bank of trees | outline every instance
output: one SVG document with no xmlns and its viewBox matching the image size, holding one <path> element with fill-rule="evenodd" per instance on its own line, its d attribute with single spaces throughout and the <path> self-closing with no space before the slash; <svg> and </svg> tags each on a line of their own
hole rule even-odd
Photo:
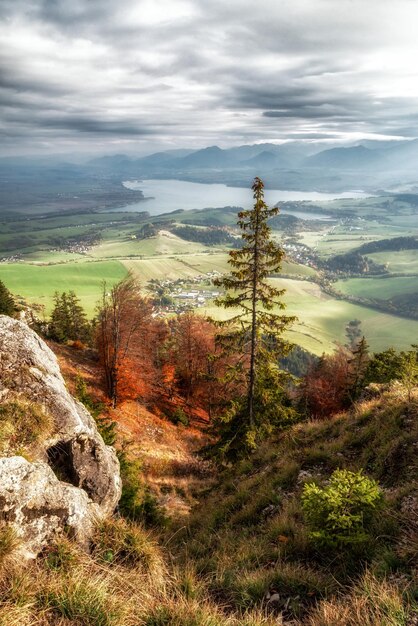
<svg viewBox="0 0 418 626">
<path fill-rule="evenodd" d="M 300 383 L 295 393 L 299 409 L 302 415 L 310 418 L 319 419 L 330 417 L 351 407 L 355 402 L 361 398 L 364 391 L 372 383 L 383 385 L 396 380 L 402 384 L 407 392 L 410 401 L 413 389 L 418 385 L 418 349 L 413 345 L 409 351 L 398 351 L 392 348 L 375 354 L 370 353 L 366 339 L 362 337 L 356 344 L 350 348 L 338 346 L 332 354 L 323 355 L 320 359 L 312 363 L 306 375 L 300 379 Z"/>
</svg>

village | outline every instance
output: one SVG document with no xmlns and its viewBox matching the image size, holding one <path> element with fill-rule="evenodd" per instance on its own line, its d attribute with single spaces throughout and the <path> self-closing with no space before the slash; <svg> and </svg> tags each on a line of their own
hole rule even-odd
<svg viewBox="0 0 418 626">
<path fill-rule="evenodd" d="M 214 270 L 197 276 L 172 280 L 157 280 L 155 279 L 148 281 L 147 290 L 153 294 L 157 308 L 156 316 L 163 316 L 174 313 L 178 314 L 184 311 L 203 307 L 208 305 L 210 301 L 219 296 L 220 292 L 215 289 L 213 285 L 213 280 L 222 274 Z"/>
</svg>

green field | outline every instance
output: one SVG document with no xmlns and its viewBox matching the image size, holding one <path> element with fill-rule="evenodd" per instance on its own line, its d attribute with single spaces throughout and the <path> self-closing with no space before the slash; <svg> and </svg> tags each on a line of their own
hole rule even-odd
<svg viewBox="0 0 418 626">
<path fill-rule="evenodd" d="M 319 355 L 325 352 L 333 352 L 337 342 L 346 343 L 345 329 L 349 321 L 359 318 L 362 322 L 362 330 L 373 351 L 378 351 L 393 346 L 399 349 L 407 349 L 418 335 L 418 321 L 409 320 L 332 298 L 323 292 L 318 285 L 304 281 L 299 281 L 278 278 L 273 280 L 276 287 L 287 289 L 284 299 L 287 305 L 286 314 L 298 316 L 298 320 L 288 335 L 290 340 Z M 203 312 L 216 318 L 226 319 L 233 313 L 216 307 L 208 307 Z"/>
<path fill-rule="evenodd" d="M 101 293 L 103 280 L 110 286 L 122 279 L 127 273 L 126 268 L 118 261 L 70 263 L 43 266 L 20 263 L 10 264 L 0 264 L 0 278 L 15 295 L 23 297 L 27 301 L 44 305 L 47 314 L 51 311 L 53 304 L 53 296 L 55 292 L 74 290 L 77 294 L 88 315 L 92 316 Z"/>
<path fill-rule="evenodd" d="M 142 284 L 152 279 L 164 280 L 165 279 L 174 280 L 180 278 L 188 278 L 208 273 L 214 271 L 224 273 L 228 271 L 228 256 L 226 252 L 220 253 L 209 252 L 211 253 L 200 253 L 177 256 L 159 256 L 143 259 L 120 259 L 125 267 L 130 271 L 139 279 Z M 282 265 L 283 274 L 287 274 L 307 277 L 316 275 L 316 271 L 312 268 L 285 261 Z"/>
<path fill-rule="evenodd" d="M 337 290 L 345 294 L 366 298 L 388 300 L 397 296 L 409 293 L 416 293 L 418 290 L 418 276 L 406 277 L 385 277 L 377 278 L 373 277 L 365 278 L 355 278 L 337 281 L 334 286 Z"/>
<path fill-rule="evenodd" d="M 120 258 L 126 256 L 152 256 L 176 254 L 190 254 L 208 251 L 208 248 L 201 244 L 184 240 L 171 233 L 162 230 L 157 236 L 147 239 L 138 240 L 121 236 L 109 241 L 105 241 L 92 249 L 90 256 L 98 258 Z"/>
<path fill-rule="evenodd" d="M 392 273 L 398 273 L 417 274 L 418 277 L 418 250 L 405 250 L 403 251 L 390 251 L 368 254 L 367 256 L 377 263 L 380 264 L 386 264 L 388 271 Z M 417 291 L 418 289 L 418 278 L 417 279 Z"/>
</svg>

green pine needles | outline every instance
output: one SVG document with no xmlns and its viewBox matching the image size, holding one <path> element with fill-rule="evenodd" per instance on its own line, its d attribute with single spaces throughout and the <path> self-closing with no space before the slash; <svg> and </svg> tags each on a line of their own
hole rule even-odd
<svg viewBox="0 0 418 626">
<path fill-rule="evenodd" d="M 220 447 L 221 452 L 230 455 L 238 455 L 255 448 L 259 440 L 271 432 L 273 428 L 293 420 L 295 414 L 287 398 L 286 390 L 288 375 L 279 369 L 279 359 L 288 353 L 292 347 L 282 336 L 296 318 L 279 313 L 285 307 L 282 298 L 286 290 L 276 288 L 268 278 L 279 271 L 285 252 L 271 237 L 271 230 L 267 224 L 268 220 L 279 213 L 278 207 L 269 208 L 264 201 L 264 184 L 257 176 L 252 186 L 254 201 L 253 209 L 239 212 L 238 225 L 241 231 L 243 243 L 241 248 L 229 252 L 230 274 L 215 280 L 214 283 L 226 292 L 215 301 L 217 305 L 234 311 L 234 315 L 226 321 L 216 323 L 221 329 L 218 340 L 224 352 L 237 356 L 236 375 L 243 374 L 245 393 L 244 397 L 236 400 L 228 412 L 219 419 Z"/>
<path fill-rule="evenodd" d="M 358 546 L 362 552 L 365 546 L 371 539 L 371 527 L 376 514 L 382 504 L 382 492 L 376 481 L 364 475 L 362 471 L 354 472 L 344 469 L 337 469 L 332 475 L 327 486 L 321 487 L 312 482 L 304 485 L 302 497 L 302 503 L 305 519 L 310 529 L 310 536 L 313 541 L 324 547 L 350 550 Z"/>
<path fill-rule="evenodd" d="M 10 292 L 1 280 L 0 282 L 0 314 L 11 316 L 13 316 L 15 312 L 15 303 L 13 298 Z"/>
</svg>

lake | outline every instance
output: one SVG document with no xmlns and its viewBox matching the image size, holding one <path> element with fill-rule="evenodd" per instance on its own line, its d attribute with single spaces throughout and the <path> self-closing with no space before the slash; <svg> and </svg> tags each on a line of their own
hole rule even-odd
<svg viewBox="0 0 418 626">
<path fill-rule="evenodd" d="M 175 180 L 167 180 L 151 179 L 140 181 L 124 181 L 124 186 L 129 189 L 141 190 L 147 199 L 143 202 L 128 205 L 119 209 L 126 211 L 147 211 L 152 215 L 172 212 L 179 209 L 189 210 L 194 209 L 213 208 L 227 206 L 238 206 L 246 208 L 251 208 L 253 204 L 252 192 L 249 188 L 229 187 L 223 184 L 206 184 Z M 345 198 L 363 198 L 371 195 L 360 191 L 354 191 L 339 193 L 304 192 L 267 189 L 265 193 L 265 199 L 268 205 L 272 206 L 280 201 L 301 201 L 305 200 L 322 201 Z M 316 214 L 309 212 L 290 212 L 305 219 L 329 219 L 329 217 L 322 214 Z"/>
</svg>

